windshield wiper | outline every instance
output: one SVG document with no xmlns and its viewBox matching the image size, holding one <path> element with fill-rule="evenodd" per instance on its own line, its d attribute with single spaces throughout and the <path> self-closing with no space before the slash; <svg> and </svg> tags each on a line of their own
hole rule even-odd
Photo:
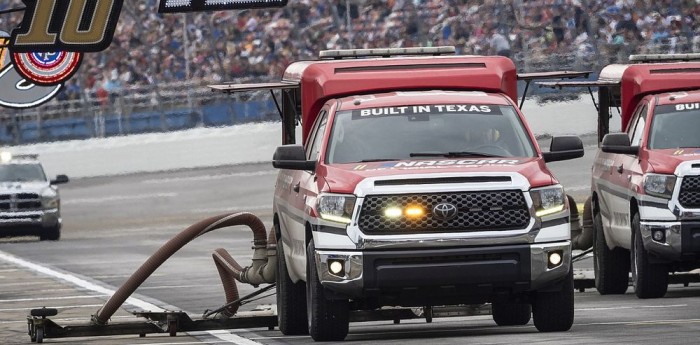
<svg viewBox="0 0 700 345">
<path fill-rule="evenodd" d="M 469 157 L 503 157 L 503 156 L 485 153 L 481 152 L 461 151 L 453 151 L 449 152 L 424 152 L 410 153 L 410 157 Z"/>
</svg>

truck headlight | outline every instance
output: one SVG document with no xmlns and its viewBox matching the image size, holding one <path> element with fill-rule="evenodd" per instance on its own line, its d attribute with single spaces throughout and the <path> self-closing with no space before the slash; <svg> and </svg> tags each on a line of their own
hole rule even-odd
<svg viewBox="0 0 700 345">
<path fill-rule="evenodd" d="M 351 218 L 356 200 L 356 196 L 344 195 L 337 195 L 328 194 L 324 195 L 321 195 L 318 200 L 317 207 L 318 212 L 322 219 L 342 223 L 348 224 L 351 222 Z"/>
<path fill-rule="evenodd" d="M 530 191 L 531 198 L 532 198 L 536 216 L 541 217 L 559 212 L 564 210 L 566 199 L 562 185 L 556 185 L 542 188 L 534 189 Z"/>
<path fill-rule="evenodd" d="M 42 205 L 44 209 L 50 209 L 57 208 L 59 207 L 60 199 L 57 193 L 51 189 L 47 189 L 41 193 L 41 199 Z"/>
<path fill-rule="evenodd" d="M 644 189 L 645 193 L 654 196 L 660 197 L 666 199 L 670 199 L 672 196 L 676 181 L 676 176 L 672 175 L 650 174 L 646 174 L 644 178 Z"/>
</svg>

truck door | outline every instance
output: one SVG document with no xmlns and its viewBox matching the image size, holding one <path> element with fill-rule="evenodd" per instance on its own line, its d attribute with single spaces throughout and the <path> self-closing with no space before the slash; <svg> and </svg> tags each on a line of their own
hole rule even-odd
<svg viewBox="0 0 700 345">
<path fill-rule="evenodd" d="M 615 243 L 625 248 L 630 248 L 631 230 L 630 199 L 637 192 L 631 190 L 632 186 L 631 182 L 634 175 L 641 174 L 637 155 L 621 154 L 615 154 L 614 169 L 612 180 L 616 187 L 616 193 L 612 200 L 611 220 L 612 238 Z M 628 127 L 627 131 L 632 147 L 641 145 L 646 122 L 646 115 L 648 107 L 647 103 L 643 101 L 638 106 Z"/>
<path fill-rule="evenodd" d="M 622 171 L 620 175 L 620 184 L 625 187 L 627 193 L 626 198 L 626 202 L 620 207 L 625 207 L 623 212 L 619 216 L 624 218 L 617 219 L 616 232 L 616 241 L 626 248 L 630 248 L 631 230 L 630 200 L 640 192 L 636 190 L 636 185 L 632 182 L 641 179 L 642 173 L 638 155 L 620 154 L 616 163 L 618 165 L 617 169 Z M 639 106 L 628 131 L 630 138 L 631 146 L 641 146 L 645 134 L 647 114 L 649 108 L 647 102 L 642 101 Z"/>
<path fill-rule="evenodd" d="M 292 189 L 290 197 L 290 209 L 288 222 L 290 234 L 288 238 L 292 239 L 291 264 L 290 270 L 298 277 L 305 277 L 306 271 L 306 249 L 305 232 L 306 221 L 309 217 L 310 209 L 314 206 L 316 198 L 319 193 L 316 181 L 317 178 L 315 173 L 308 171 L 294 171 L 292 182 Z M 318 162 L 325 131 L 328 119 L 328 109 L 324 107 L 318 115 L 307 140 L 305 144 L 306 158 Z"/>
</svg>

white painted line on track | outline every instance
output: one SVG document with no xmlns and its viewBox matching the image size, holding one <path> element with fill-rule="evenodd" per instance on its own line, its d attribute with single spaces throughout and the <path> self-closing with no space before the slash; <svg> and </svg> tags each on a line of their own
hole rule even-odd
<svg viewBox="0 0 700 345">
<path fill-rule="evenodd" d="M 253 177 L 258 176 L 273 175 L 279 172 L 275 170 L 262 170 L 264 171 L 244 172 L 224 174 L 206 175 L 183 177 L 168 178 L 158 179 L 151 179 L 142 181 L 141 183 L 148 184 L 158 184 L 178 182 L 205 181 L 215 180 L 222 179 L 238 177 Z"/>
<path fill-rule="evenodd" d="M 106 295 L 113 295 L 116 290 L 106 288 L 69 274 L 60 272 L 50 268 L 24 260 L 7 253 L 0 251 L 0 260 L 55 278 L 82 288 Z M 223 330 L 218 331 L 207 331 L 206 333 L 211 335 L 227 343 L 232 343 L 238 345 L 262 345 L 259 343 Z M 124 302 L 139 308 L 156 312 L 163 312 L 165 310 L 153 304 L 134 297 L 130 297 Z M 58 309 L 90 307 L 102 307 L 103 304 L 95 305 L 67 306 L 51 307 Z M 0 309 L 0 311 L 7 311 L 30 310 L 34 308 L 21 308 L 17 309 Z"/>
<path fill-rule="evenodd" d="M 239 212 L 261 210 L 272 210 L 272 203 L 264 205 L 242 206 L 235 206 L 215 208 L 199 209 L 195 209 L 189 211 L 192 213 L 216 213 L 235 212 Z"/>
<path fill-rule="evenodd" d="M 196 284 L 198 285 L 171 285 L 151 286 L 145 286 L 139 287 L 138 291 L 139 290 L 144 290 L 165 289 L 183 288 L 204 287 L 210 287 L 213 285 L 200 284 Z"/>
<path fill-rule="evenodd" d="M 85 304 L 81 305 L 77 305 L 59 306 L 49 306 L 49 308 L 60 309 L 68 309 L 89 308 L 100 307 L 104 304 Z M 0 309 L 0 312 L 9 311 L 14 311 L 29 310 L 37 308 L 35 307 L 28 307 L 26 308 L 4 308 Z"/>
<path fill-rule="evenodd" d="M 604 322 L 593 323 L 577 324 L 576 323 L 572 326 L 588 326 L 611 325 L 636 325 L 673 324 L 681 324 L 700 323 L 700 319 L 673 319 L 669 320 L 657 320 L 635 321 L 626 321 Z"/>
<path fill-rule="evenodd" d="M 202 344 L 202 342 L 151 342 L 147 343 L 140 342 L 138 343 L 123 344 L 126 345 L 181 345 L 198 344 Z M 222 341 L 207 341 L 207 344 L 229 344 L 232 342 L 228 341 L 220 340 Z M 259 343 L 254 343 L 257 344 L 261 344 Z"/>
<path fill-rule="evenodd" d="M 50 268 L 39 265 L 0 251 L 0 260 L 6 261 L 14 264 L 18 266 L 23 267 L 32 271 L 56 278 L 63 281 L 80 287 L 89 290 L 105 295 L 113 295 L 115 291 L 98 285 L 69 274 L 60 272 Z M 145 310 L 156 311 L 164 311 L 163 309 L 155 305 L 133 297 L 126 299 L 126 303 Z"/>
<path fill-rule="evenodd" d="M 261 345 L 258 342 L 242 337 L 225 330 L 217 330 L 213 331 L 206 332 L 222 340 L 227 341 L 239 345 Z"/>
<path fill-rule="evenodd" d="M 91 317 L 84 317 L 82 318 L 51 318 L 51 320 L 57 323 L 77 321 L 89 321 Z M 27 320 L 23 320 L 21 321 L 0 321 L 0 324 L 27 324 Z M 135 317 L 133 316 L 113 316 L 109 318 L 111 319 L 109 320 L 117 319 L 135 319 Z"/>
<path fill-rule="evenodd" d="M 651 308 L 672 308 L 687 307 L 687 304 L 677 304 L 675 305 L 661 305 L 633 306 L 625 307 L 621 306 L 611 307 L 603 307 L 585 308 L 575 309 L 575 311 L 590 311 L 613 310 L 628 309 Z"/>
<path fill-rule="evenodd" d="M 590 190 L 591 188 L 591 186 L 589 185 L 587 186 L 575 186 L 565 187 L 565 191 L 567 192 L 574 191 L 581 191 Z"/>
<path fill-rule="evenodd" d="M 7 299 L 0 299 L 0 303 L 16 302 L 29 301 L 42 301 L 55 300 L 78 299 L 86 299 L 103 297 L 107 297 L 109 295 L 84 295 L 80 296 L 63 296 L 49 297 L 29 298 Z"/>
<path fill-rule="evenodd" d="M 177 196 L 177 193 L 155 193 L 153 194 L 127 195 L 116 195 L 98 198 L 78 198 L 63 200 L 62 204 L 66 205 L 81 204 L 94 204 L 107 202 L 130 201 L 147 199 L 160 198 L 172 198 Z"/>
</svg>

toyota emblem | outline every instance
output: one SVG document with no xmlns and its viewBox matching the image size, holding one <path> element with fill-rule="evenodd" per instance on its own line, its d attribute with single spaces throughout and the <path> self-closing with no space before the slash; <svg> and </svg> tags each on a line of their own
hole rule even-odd
<svg viewBox="0 0 700 345">
<path fill-rule="evenodd" d="M 458 210 L 456 206 L 450 203 L 439 203 L 433 207 L 432 211 L 435 218 L 442 220 L 451 220 L 457 216 Z"/>
</svg>

